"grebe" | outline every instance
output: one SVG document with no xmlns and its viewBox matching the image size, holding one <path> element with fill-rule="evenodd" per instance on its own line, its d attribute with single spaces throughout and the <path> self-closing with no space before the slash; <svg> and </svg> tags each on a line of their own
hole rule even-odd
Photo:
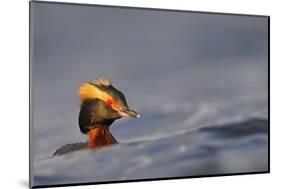
<svg viewBox="0 0 281 189">
<path fill-rule="evenodd" d="M 141 116 L 127 105 L 125 97 L 122 92 L 117 89 L 107 80 L 103 78 L 99 78 L 94 81 L 82 84 L 79 89 L 80 105 L 80 110 L 78 120 L 79 126 L 81 133 L 88 135 L 88 139 L 87 143 L 81 143 L 69 144 L 65 145 L 57 150 L 53 155 L 59 155 L 71 152 L 77 150 L 85 148 L 89 148 L 93 149 L 109 145 L 118 143 L 117 141 L 110 132 L 109 129 L 112 123 L 116 120 L 125 116 L 137 118 Z"/>
</svg>

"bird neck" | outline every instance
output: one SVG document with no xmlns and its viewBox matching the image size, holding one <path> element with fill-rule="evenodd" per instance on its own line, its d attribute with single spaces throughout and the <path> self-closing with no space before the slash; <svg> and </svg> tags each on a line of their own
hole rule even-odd
<svg viewBox="0 0 281 189">
<path fill-rule="evenodd" d="M 89 130 L 88 135 L 88 148 L 97 148 L 102 147 L 104 146 L 118 143 L 111 133 L 110 132 L 107 126 L 98 126 L 100 127 L 96 127 Z"/>
</svg>

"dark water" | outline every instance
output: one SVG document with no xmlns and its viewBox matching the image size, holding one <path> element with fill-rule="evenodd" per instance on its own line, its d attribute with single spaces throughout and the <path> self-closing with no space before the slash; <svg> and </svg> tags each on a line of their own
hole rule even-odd
<svg viewBox="0 0 281 189">
<path fill-rule="evenodd" d="M 35 185 L 58 184 L 84 182 L 107 181 L 111 180 L 157 178 L 189 176 L 240 173 L 268 171 L 268 121 L 264 119 L 258 119 L 254 118 L 247 120 L 229 124 L 208 126 L 192 130 L 184 130 L 180 133 L 153 140 L 146 140 L 119 144 L 96 151 L 88 150 L 77 151 L 71 154 L 48 158 L 38 161 L 35 165 L 38 171 L 35 175 Z"/>
</svg>

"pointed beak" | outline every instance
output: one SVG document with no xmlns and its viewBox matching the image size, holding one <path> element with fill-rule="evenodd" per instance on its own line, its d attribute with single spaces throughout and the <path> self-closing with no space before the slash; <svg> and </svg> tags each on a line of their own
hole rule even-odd
<svg viewBox="0 0 281 189">
<path fill-rule="evenodd" d="M 138 113 L 128 107 L 125 107 L 121 109 L 120 112 L 121 115 L 124 116 L 130 117 L 139 118 L 140 116 Z"/>
</svg>

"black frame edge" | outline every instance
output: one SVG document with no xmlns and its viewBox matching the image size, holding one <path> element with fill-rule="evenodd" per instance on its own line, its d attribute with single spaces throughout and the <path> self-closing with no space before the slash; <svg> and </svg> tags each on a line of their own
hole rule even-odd
<svg viewBox="0 0 281 189">
<path fill-rule="evenodd" d="M 187 12 L 192 13 L 198 13 L 202 14 L 207 13 L 205 14 L 222 15 L 240 16 L 244 16 L 263 17 L 269 17 L 269 15 L 258 15 L 252 14 L 234 13 L 215 12 L 201 11 L 184 10 L 174 9 L 159 8 L 141 7 L 128 6 L 114 5 L 97 4 L 83 3 L 64 2 L 49 1 L 33 0 L 30 1 L 34 3 L 53 4 L 70 5 L 83 6 L 94 7 L 113 8 L 128 9 L 132 9 L 156 11 L 176 12 L 180 12 L 187 13 Z"/>
<path fill-rule="evenodd" d="M 44 188 L 61 187 L 78 186 L 93 185 L 108 184 L 127 183 L 138 182 L 142 182 L 147 181 L 145 182 L 154 181 L 175 180 L 183 179 L 198 178 L 207 178 L 216 177 L 235 176 L 247 175 L 260 174 L 266 174 L 271 173 L 268 171 L 263 171 L 259 172 L 253 172 L 235 173 L 218 174 L 212 175 L 199 175 L 195 176 L 177 177 L 172 177 L 158 178 L 140 179 L 125 180 L 111 181 L 92 182 L 79 183 L 63 184 L 44 185 L 36 185 L 31 188 Z"/>
</svg>

